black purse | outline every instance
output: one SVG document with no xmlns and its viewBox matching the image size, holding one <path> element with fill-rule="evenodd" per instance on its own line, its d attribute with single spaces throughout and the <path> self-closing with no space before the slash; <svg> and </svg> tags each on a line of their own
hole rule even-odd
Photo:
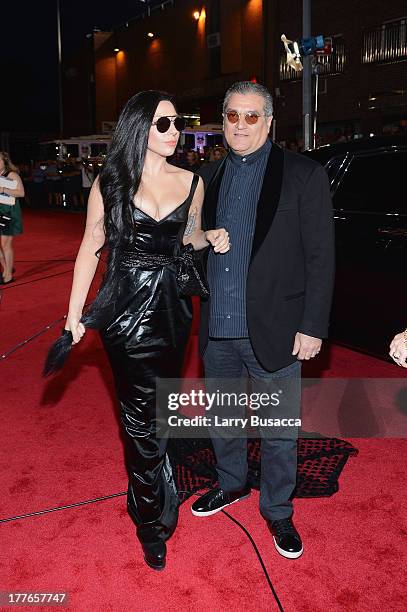
<svg viewBox="0 0 407 612">
<path fill-rule="evenodd" d="M 210 293 L 209 287 L 202 262 L 202 251 L 195 251 L 192 245 L 188 244 L 181 249 L 180 255 L 176 257 L 177 263 L 177 271 L 176 276 L 179 293 L 185 296 L 193 296 L 208 297 Z"/>
</svg>

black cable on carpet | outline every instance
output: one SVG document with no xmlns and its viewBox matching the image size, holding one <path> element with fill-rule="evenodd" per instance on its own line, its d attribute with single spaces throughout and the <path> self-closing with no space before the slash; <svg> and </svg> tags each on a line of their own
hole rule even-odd
<svg viewBox="0 0 407 612">
<path fill-rule="evenodd" d="M 67 315 L 66 315 L 54 321 L 43 328 L 28 338 L 20 342 L 0 356 L 0 359 L 4 359 L 8 357 L 17 350 L 44 333 L 62 321 L 65 320 Z"/>
<path fill-rule="evenodd" d="M 247 529 L 238 521 L 227 512 L 223 509 L 222 512 L 224 514 L 237 525 L 241 528 L 250 541 L 254 549 L 267 581 L 269 587 L 272 593 L 280 611 L 284 612 L 283 608 L 276 592 L 266 568 L 263 560 L 255 542 L 253 538 Z"/>
<path fill-rule="evenodd" d="M 23 282 L 17 283 L 16 282 L 6 286 L 0 284 L 0 288 L 2 292 L 3 291 L 15 288 L 15 287 L 19 287 L 24 285 L 33 283 L 50 278 L 65 274 L 69 272 L 73 272 L 73 268 L 62 272 L 49 275 L 35 279 L 29 280 Z"/>
<path fill-rule="evenodd" d="M 37 516 L 41 516 L 50 513 L 78 507 L 127 495 L 127 491 L 119 493 L 113 494 L 92 499 L 65 505 L 43 510 L 32 512 L 17 516 L 0 519 L 0 524 Z M 236 519 L 223 509 L 221 512 L 237 525 L 238 525 L 248 538 L 253 547 L 264 574 L 267 582 L 280 611 L 284 612 L 283 608 L 271 580 L 261 555 L 253 538 L 247 529 Z M 178 494 L 186 494 L 190 495 L 190 491 L 179 491 Z M 194 494 L 199 497 L 200 495 L 196 493 Z"/>
<path fill-rule="evenodd" d="M 78 507 L 89 504 L 113 498 L 122 496 L 127 495 L 127 492 L 123 492 L 100 497 L 75 503 L 43 510 L 32 512 L 26 514 L 0 519 L 0 524 L 22 519 L 54 512 L 71 508 Z"/>
<path fill-rule="evenodd" d="M 20 342 L 0 356 L 0 360 L 9 357 L 13 353 L 20 348 L 24 347 L 27 343 L 33 340 L 39 336 L 45 333 L 50 329 L 67 318 L 67 315 L 65 315 L 50 323 L 28 338 Z M 90 304 L 88 303 L 83 307 L 85 308 Z"/>
</svg>

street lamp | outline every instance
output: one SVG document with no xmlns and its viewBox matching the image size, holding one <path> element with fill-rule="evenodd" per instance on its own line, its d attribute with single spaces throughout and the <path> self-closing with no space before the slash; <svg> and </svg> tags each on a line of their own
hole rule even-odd
<svg viewBox="0 0 407 612">
<path fill-rule="evenodd" d="M 57 31 L 58 53 L 58 78 L 59 100 L 59 126 L 60 138 L 63 134 L 63 111 L 62 88 L 62 54 L 61 31 L 60 3 L 60 0 L 57 0 L 56 8 L 57 10 Z"/>
</svg>

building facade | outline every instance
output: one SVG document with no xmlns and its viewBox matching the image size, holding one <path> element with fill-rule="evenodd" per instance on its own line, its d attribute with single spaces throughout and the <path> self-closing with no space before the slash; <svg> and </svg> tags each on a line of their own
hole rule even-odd
<svg viewBox="0 0 407 612">
<path fill-rule="evenodd" d="M 275 133 L 278 140 L 300 138 L 302 126 L 302 93 L 301 76 L 285 66 L 281 34 L 295 40 L 301 38 L 302 0 L 286 2 L 278 0 L 167 0 L 163 2 L 151 2 L 143 14 L 110 32 L 96 32 L 87 46 L 64 65 L 64 101 L 65 131 L 67 135 L 98 132 L 116 120 L 127 99 L 136 92 L 145 89 L 160 89 L 176 93 L 180 112 L 200 115 L 201 123 L 221 122 L 221 105 L 224 92 L 234 81 L 255 79 L 268 87 L 275 98 Z M 404 0 L 393 0 L 390 4 L 378 0 L 344 0 L 334 3 L 323 0 L 312 0 L 312 34 L 333 37 L 333 55 L 318 58 L 319 82 L 318 105 L 318 131 L 321 140 L 407 128 L 407 10 Z"/>
</svg>

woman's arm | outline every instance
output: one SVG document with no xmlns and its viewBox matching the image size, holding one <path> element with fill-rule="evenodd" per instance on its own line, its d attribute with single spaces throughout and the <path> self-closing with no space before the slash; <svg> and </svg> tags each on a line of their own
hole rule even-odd
<svg viewBox="0 0 407 612">
<path fill-rule="evenodd" d="M 184 233 L 183 240 L 183 245 L 192 244 L 195 250 L 200 250 L 212 244 L 215 253 L 226 253 L 229 249 L 229 243 L 228 234 L 225 229 L 221 228 L 213 230 L 204 231 L 201 229 L 202 225 L 201 219 L 204 196 L 204 186 L 202 178 L 200 178 L 189 211 L 188 219 Z"/>
<path fill-rule="evenodd" d="M 104 209 L 102 197 L 99 188 L 98 178 L 94 183 L 89 196 L 87 217 L 85 230 L 81 245 L 79 249 L 75 264 L 67 321 L 65 328 L 72 332 L 74 343 L 78 342 L 85 331 L 84 327 L 79 321 L 82 315 L 82 311 L 93 279 L 98 265 L 99 259 L 95 254 L 103 245 L 105 241 L 105 235 L 103 222 L 104 218 Z"/>
<path fill-rule="evenodd" d="M 198 184 L 196 188 L 192 203 L 189 209 L 188 219 L 184 233 L 183 240 L 183 245 L 192 244 L 195 250 L 199 250 L 209 246 L 209 242 L 205 239 L 205 233 L 201 228 L 201 217 L 204 194 L 204 187 L 202 178 L 199 178 Z"/>
<path fill-rule="evenodd" d="M 8 176 L 8 178 L 17 181 L 17 186 L 15 189 L 5 188 L 1 188 L 2 192 L 10 196 L 12 196 L 16 198 L 23 197 L 24 197 L 25 193 L 24 187 L 21 179 L 17 172 L 10 172 Z"/>
</svg>

